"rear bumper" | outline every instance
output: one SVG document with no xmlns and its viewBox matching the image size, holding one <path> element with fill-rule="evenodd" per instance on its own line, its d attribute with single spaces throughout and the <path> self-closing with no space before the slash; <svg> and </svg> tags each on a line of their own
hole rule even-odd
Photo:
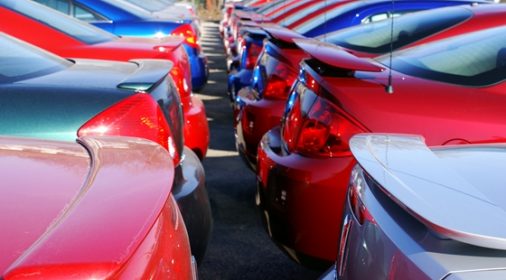
<svg viewBox="0 0 506 280">
<path fill-rule="evenodd" d="M 328 266 L 336 259 L 338 239 L 341 227 L 340 223 L 343 211 L 349 177 L 352 168 L 355 162 L 352 157 L 318 159 L 304 157 L 297 154 L 282 155 L 280 145 L 280 131 L 278 126 L 266 133 L 262 139 L 258 148 L 257 177 L 258 182 L 257 201 L 264 216 L 268 233 L 275 242 L 296 261 L 311 266 L 322 264 Z"/>
<path fill-rule="evenodd" d="M 198 263 L 203 259 L 211 233 L 212 223 L 212 218 L 210 204 L 205 184 L 205 176 L 203 167 L 198 157 L 189 149 L 185 148 L 184 153 L 185 157 L 183 162 L 176 168 L 176 174 L 172 192 L 177 202 L 187 229 L 192 252 Z"/>
<path fill-rule="evenodd" d="M 257 100 L 252 98 L 248 88 L 244 88 L 237 97 L 234 108 L 235 126 L 235 136 L 237 149 L 247 160 L 250 166 L 255 170 L 258 145 L 264 134 L 274 127 L 279 125 L 284 111 L 285 101 L 281 100 L 269 100 L 265 99 Z"/>
<path fill-rule="evenodd" d="M 206 155 L 209 143 L 209 130 L 208 123 L 206 115 L 205 107 L 202 101 L 196 96 L 191 96 L 191 106 L 189 106 L 189 109 L 184 112 L 185 122 L 184 129 L 184 133 L 185 145 L 191 149 L 202 160 Z"/>
</svg>

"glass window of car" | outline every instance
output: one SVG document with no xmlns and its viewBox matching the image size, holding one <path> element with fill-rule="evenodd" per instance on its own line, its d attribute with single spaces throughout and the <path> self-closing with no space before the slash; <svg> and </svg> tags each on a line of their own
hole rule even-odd
<svg viewBox="0 0 506 280">
<path fill-rule="evenodd" d="M 135 16 L 141 19 L 147 19 L 152 17 L 152 14 L 147 10 L 133 4 L 125 0 L 102 0 L 102 1 L 107 3 L 122 10 L 126 11 L 134 16 Z"/>
<path fill-rule="evenodd" d="M 498 27 L 454 37 L 417 47 L 398 52 L 393 55 L 392 69 L 412 76 L 449 83 L 470 86 L 488 86 L 503 81 L 506 77 L 506 27 Z M 383 65 L 390 65 L 388 54 L 378 59 Z"/>
<path fill-rule="evenodd" d="M 69 14 L 70 10 L 70 5 L 69 0 L 35 0 L 35 1 L 52 8 L 66 14 Z"/>
<path fill-rule="evenodd" d="M 279 1 L 274 1 L 270 3 L 263 6 L 257 10 L 257 13 L 261 14 L 265 14 L 269 13 L 273 11 L 278 7 L 283 5 L 287 2 L 284 0 L 277 0 Z"/>
<path fill-rule="evenodd" d="M 356 26 L 320 36 L 319 38 L 327 42 L 341 46 L 352 50 L 378 54 L 387 53 L 390 49 L 390 43 L 392 43 L 394 50 L 417 41 L 443 30 L 463 22 L 471 17 L 472 13 L 468 8 L 462 7 L 451 7 L 413 13 L 396 18 L 393 30 L 393 35 L 391 38 L 391 21 L 380 21 L 369 24 Z"/>
<path fill-rule="evenodd" d="M 154 0 L 126 0 L 126 1 L 151 12 L 156 12 L 165 9 L 168 5 L 160 1 Z"/>
<path fill-rule="evenodd" d="M 87 9 L 76 4 L 74 4 L 73 7 L 72 15 L 77 19 L 89 22 L 92 21 L 102 21 L 106 20 L 106 19 L 99 15 L 90 11 Z"/>
<path fill-rule="evenodd" d="M 117 37 L 92 25 L 78 20 L 47 7 L 31 1 L 27 1 L 5 0 L 0 3 L 0 5 L 38 21 L 62 32 L 86 44 L 94 44 L 112 40 Z"/>
<path fill-rule="evenodd" d="M 0 83 L 8 83 L 35 77 L 46 74 L 62 70 L 71 65 L 72 63 L 59 57 L 42 50 L 36 47 L 27 44 L 19 40 L 3 34 L 0 37 Z"/>
<path fill-rule="evenodd" d="M 312 5 L 301 10 L 287 17 L 283 18 L 281 24 L 284 26 L 288 26 L 300 20 L 301 19 L 306 17 L 322 9 L 326 6 L 330 4 L 334 4 L 331 1 L 327 2 L 323 1 L 321 2 L 316 2 L 312 4 Z"/>
</svg>

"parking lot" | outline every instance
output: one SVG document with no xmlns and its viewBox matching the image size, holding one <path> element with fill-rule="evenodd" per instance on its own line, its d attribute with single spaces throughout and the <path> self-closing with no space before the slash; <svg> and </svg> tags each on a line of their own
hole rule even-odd
<svg viewBox="0 0 506 280">
<path fill-rule="evenodd" d="M 232 125 L 232 113 L 226 92 L 226 63 L 217 23 L 208 22 L 203 25 L 203 35 L 202 44 L 209 61 L 210 73 L 209 82 L 199 95 L 205 103 L 211 134 L 210 148 L 207 157 L 204 161 L 207 179 L 207 186 L 212 206 L 214 225 L 212 235 L 205 259 L 199 268 L 199 279 L 316 279 L 321 273 L 306 269 L 290 260 L 271 242 L 262 226 L 260 216 L 254 204 L 255 182 L 254 174 L 244 164 L 235 149 L 234 136 Z"/>
</svg>

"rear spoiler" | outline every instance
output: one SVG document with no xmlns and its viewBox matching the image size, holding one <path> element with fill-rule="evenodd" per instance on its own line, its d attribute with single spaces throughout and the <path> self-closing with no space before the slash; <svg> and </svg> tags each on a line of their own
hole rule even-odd
<svg viewBox="0 0 506 280">
<path fill-rule="evenodd" d="M 139 65 L 136 71 L 116 86 L 121 89 L 140 90 L 149 91 L 153 86 L 166 77 L 173 67 L 173 63 L 167 60 L 157 59 L 138 59 L 134 60 L 130 60 L 130 62 Z"/>
<path fill-rule="evenodd" d="M 295 43 L 295 39 L 303 38 L 307 38 L 302 35 L 292 30 L 285 28 L 282 27 L 264 24 L 263 26 L 262 24 L 262 29 L 266 31 L 272 39 L 286 43 Z"/>
<path fill-rule="evenodd" d="M 370 59 L 360 58 L 350 53 L 335 45 L 308 38 L 296 39 L 293 40 L 297 46 L 303 50 L 313 58 L 322 63 L 332 67 L 347 70 L 356 71 L 379 72 L 384 71 L 384 68 L 373 62 Z"/>
<path fill-rule="evenodd" d="M 361 134 L 351 138 L 350 145 L 352 153 L 363 168 L 379 185 L 382 190 L 399 205 L 434 232 L 442 236 L 473 245 L 489 248 L 506 250 L 506 216 L 501 208 L 497 206 L 484 195 L 470 182 L 464 178 L 429 149 L 421 136 L 378 134 Z"/>
</svg>

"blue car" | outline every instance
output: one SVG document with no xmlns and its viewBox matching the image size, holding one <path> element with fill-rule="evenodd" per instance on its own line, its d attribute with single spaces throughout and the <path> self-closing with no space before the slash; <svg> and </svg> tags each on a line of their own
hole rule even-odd
<svg viewBox="0 0 506 280">
<path fill-rule="evenodd" d="M 341 29 L 361 24 L 365 24 L 389 18 L 392 14 L 395 16 L 411 12 L 443 7 L 459 5 L 469 5 L 477 3 L 487 3 L 487 1 L 457 0 L 436 0 L 432 1 L 416 0 L 398 0 L 394 1 L 388 0 L 372 0 L 368 1 L 356 1 L 346 2 L 341 4 L 336 1 L 329 1 L 330 8 L 315 12 L 314 16 L 306 16 L 295 21 L 291 20 L 287 27 L 300 34 L 307 37 L 315 37 Z M 232 66 L 235 66 L 237 70 L 232 72 L 229 76 L 228 81 L 228 91 L 232 101 L 240 89 L 244 87 L 251 86 L 253 79 L 253 69 L 245 67 L 242 63 L 236 64 Z M 263 38 L 255 39 L 249 38 L 249 45 L 263 45 Z M 246 49 L 241 54 L 241 59 L 250 55 Z M 304 14 L 303 10 L 297 14 Z"/>
<path fill-rule="evenodd" d="M 198 42 L 198 31 L 192 26 L 192 19 L 188 19 L 172 18 L 168 15 L 161 16 L 157 14 L 156 15 L 133 4 L 123 0 L 34 0 L 40 3 L 70 15 L 81 20 L 87 21 L 103 29 L 120 36 L 153 37 L 162 37 L 170 35 L 180 35 L 186 38 L 184 46 L 189 56 L 191 66 L 192 80 L 192 86 L 194 90 L 198 91 L 206 84 L 208 75 L 207 60 Z"/>
</svg>

